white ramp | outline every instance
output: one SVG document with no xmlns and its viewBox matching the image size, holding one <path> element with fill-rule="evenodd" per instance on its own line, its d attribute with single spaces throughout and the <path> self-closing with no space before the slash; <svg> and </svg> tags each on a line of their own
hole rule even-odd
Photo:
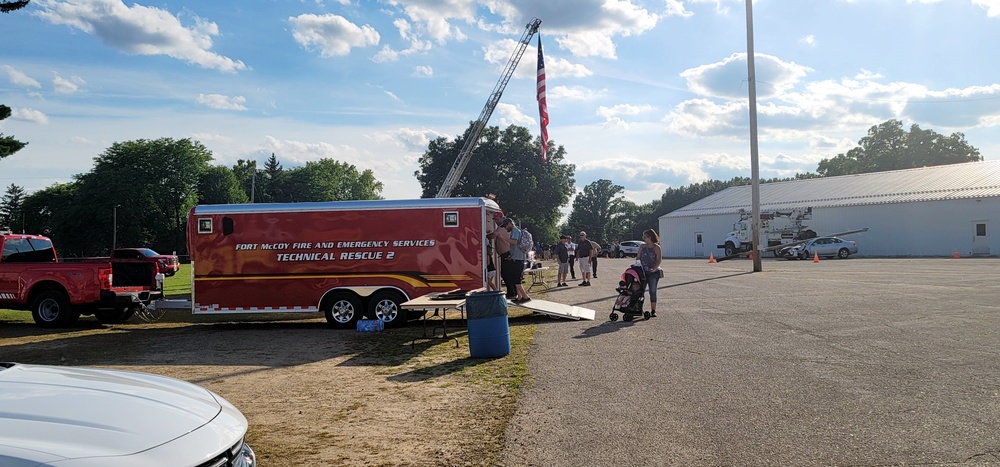
<svg viewBox="0 0 1000 467">
<path fill-rule="evenodd" d="M 552 316 L 577 320 L 583 319 L 588 320 L 594 320 L 597 313 L 593 310 L 576 306 L 536 299 L 530 301 L 518 304 L 508 300 L 508 306 L 517 306 L 531 310 L 540 313 Z"/>
</svg>

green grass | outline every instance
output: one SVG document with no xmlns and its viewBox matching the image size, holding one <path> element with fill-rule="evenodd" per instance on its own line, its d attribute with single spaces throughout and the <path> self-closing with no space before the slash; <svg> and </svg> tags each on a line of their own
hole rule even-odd
<svg viewBox="0 0 1000 467">
<path fill-rule="evenodd" d="M 182 264 L 179 270 L 174 276 L 165 278 L 164 283 L 164 293 L 166 298 L 183 299 L 189 299 L 191 295 L 192 283 L 191 264 Z M 0 323 L 29 323 L 33 322 L 30 311 L 24 310 L 16 310 L 0 308 Z"/>
</svg>

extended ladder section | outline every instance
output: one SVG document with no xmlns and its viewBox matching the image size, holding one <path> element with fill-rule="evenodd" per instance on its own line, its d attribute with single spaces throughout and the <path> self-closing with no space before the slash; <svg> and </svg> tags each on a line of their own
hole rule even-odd
<svg viewBox="0 0 1000 467">
<path fill-rule="evenodd" d="M 537 32 L 541 19 L 534 18 L 527 26 L 514 52 L 510 58 L 500 79 L 495 86 L 479 117 L 475 122 L 459 154 L 436 196 L 438 198 L 445 198 L 451 195 L 469 162 L 480 137 L 502 95 L 505 88 L 512 76 L 516 67 L 533 37 Z"/>
</svg>

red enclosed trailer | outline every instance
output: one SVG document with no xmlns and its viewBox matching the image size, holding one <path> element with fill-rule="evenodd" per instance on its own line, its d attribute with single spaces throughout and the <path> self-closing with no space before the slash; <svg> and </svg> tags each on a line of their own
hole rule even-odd
<svg viewBox="0 0 1000 467">
<path fill-rule="evenodd" d="M 324 312 L 331 325 L 351 327 L 362 314 L 392 324 L 408 318 L 400 305 L 408 300 L 433 292 L 484 288 L 486 273 L 486 233 L 493 230 L 499 207 L 493 200 L 482 198 L 438 198 L 432 199 L 224 205 L 205 205 L 193 207 L 188 216 L 188 244 L 193 270 L 193 313 Z"/>
</svg>

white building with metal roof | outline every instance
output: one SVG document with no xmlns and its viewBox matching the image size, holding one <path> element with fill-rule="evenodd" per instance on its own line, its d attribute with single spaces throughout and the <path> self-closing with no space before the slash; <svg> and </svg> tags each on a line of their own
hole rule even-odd
<svg viewBox="0 0 1000 467">
<path fill-rule="evenodd" d="M 843 237 L 857 242 L 860 256 L 953 256 L 956 251 L 962 256 L 987 256 L 1000 254 L 1000 235 L 990 233 L 1000 226 L 1000 161 L 983 161 L 932 167 L 761 184 L 760 189 L 761 212 L 812 207 L 812 218 L 803 223 L 821 236 L 868 227 L 869 231 Z M 663 257 L 689 258 L 723 254 L 718 247 L 740 218 L 739 209 L 751 210 L 751 185 L 732 187 L 659 217 Z"/>
</svg>

